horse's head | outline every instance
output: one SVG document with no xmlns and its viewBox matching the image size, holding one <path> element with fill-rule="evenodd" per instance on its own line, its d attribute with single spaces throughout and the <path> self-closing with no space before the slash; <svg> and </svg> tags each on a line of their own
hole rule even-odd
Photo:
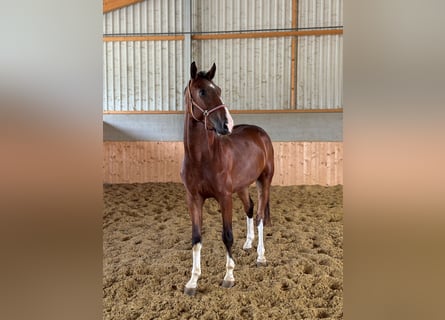
<svg viewBox="0 0 445 320">
<path fill-rule="evenodd" d="M 212 80 L 214 77 L 216 69 L 215 63 L 208 72 L 202 71 L 198 72 L 195 62 L 191 63 L 191 78 L 185 92 L 187 105 L 186 107 L 195 120 L 203 122 L 207 130 L 214 130 L 219 135 L 224 135 L 232 133 L 233 124 L 233 120 L 227 108 L 223 103 L 221 97 L 221 90 L 218 86 L 214 84 Z"/>
</svg>

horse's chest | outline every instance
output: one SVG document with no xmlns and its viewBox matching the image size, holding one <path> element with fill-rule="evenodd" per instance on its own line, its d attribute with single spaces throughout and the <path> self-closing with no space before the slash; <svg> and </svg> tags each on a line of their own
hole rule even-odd
<svg viewBox="0 0 445 320">
<path fill-rule="evenodd" d="M 182 173 L 181 173 L 183 181 L 186 186 L 190 191 L 199 193 L 211 196 L 215 193 L 220 189 L 222 185 L 226 185 L 228 180 L 227 175 L 223 173 L 226 172 L 223 168 L 219 168 L 214 166 L 210 163 L 204 163 L 198 164 L 185 161 L 183 165 Z"/>
</svg>

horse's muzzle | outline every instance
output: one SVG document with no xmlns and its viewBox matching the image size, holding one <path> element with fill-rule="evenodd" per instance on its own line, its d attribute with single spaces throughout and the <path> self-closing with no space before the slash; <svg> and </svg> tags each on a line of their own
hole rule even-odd
<svg viewBox="0 0 445 320">
<path fill-rule="evenodd" d="M 213 121 L 212 122 L 213 127 L 217 134 L 220 135 L 227 135 L 232 133 L 233 127 L 233 119 L 230 114 L 227 108 L 225 107 L 224 106 L 225 112 L 225 113 L 223 117 L 219 117 Z"/>
<path fill-rule="evenodd" d="M 231 132 L 228 127 L 227 122 L 225 122 L 215 126 L 214 129 L 218 135 L 227 135 L 231 133 Z"/>
</svg>

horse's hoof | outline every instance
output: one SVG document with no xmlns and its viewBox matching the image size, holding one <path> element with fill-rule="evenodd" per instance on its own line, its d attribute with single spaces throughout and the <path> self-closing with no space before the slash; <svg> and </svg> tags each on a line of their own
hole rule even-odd
<svg viewBox="0 0 445 320">
<path fill-rule="evenodd" d="M 258 266 L 256 267 L 265 267 L 267 266 L 267 262 L 265 261 L 257 261 L 256 265 Z"/>
<path fill-rule="evenodd" d="M 221 286 L 225 288 L 230 288 L 234 286 L 235 285 L 235 281 L 233 281 L 223 280 L 223 281 Z"/>
<path fill-rule="evenodd" d="M 195 296 L 197 289 L 198 288 L 191 288 L 185 287 L 184 290 L 184 294 L 186 294 L 190 296 Z"/>
<path fill-rule="evenodd" d="M 246 241 L 243 246 L 243 250 L 246 250 L 247 251 L 251 249 L 252 247 L 252 243 L 248 241 Z"/>
</svg>

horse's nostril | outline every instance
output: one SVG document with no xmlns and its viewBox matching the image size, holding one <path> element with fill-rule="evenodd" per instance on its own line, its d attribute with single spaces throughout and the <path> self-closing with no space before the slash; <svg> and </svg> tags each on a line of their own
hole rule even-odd
<svg viewBox="0 0 445 320">
<path fill-rule="evenodd" d="M 230 131 L 229 127 L 227 123 L 228 122 L 224 123 L 223 130 L 224 130 L 224 134 L 229 134 L 230 132 Z"/>
</svg>

